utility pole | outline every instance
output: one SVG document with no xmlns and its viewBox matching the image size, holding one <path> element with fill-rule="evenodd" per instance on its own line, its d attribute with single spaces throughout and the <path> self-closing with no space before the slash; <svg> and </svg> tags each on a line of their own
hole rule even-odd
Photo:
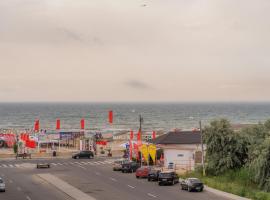
<svg viewBox="0 0 270 200">
<path fill-rule="evenodd" d="M 142 128 L 143 118 L 140 114 L 139 117 L 139 128 L 140 138 L 141 136 L 140 140 L 142 140 Z M 142 165 L 142 152 L 140 152 L 141 160 L 141 167 Z"/>
<path fill-rule="evenodd" d="M 204 146 L 203 142 L 204 144 L 203 139 L 203 134 L 201 121 L 200 119 L 199 123 L 201 138 L 201 145 L 202 159 L 201 157 L 202 161 L 202 164 L 201 162 L 203 169 L 203 176 L 205 176 L 205 169 L 204 154 Z"/>
</svg>

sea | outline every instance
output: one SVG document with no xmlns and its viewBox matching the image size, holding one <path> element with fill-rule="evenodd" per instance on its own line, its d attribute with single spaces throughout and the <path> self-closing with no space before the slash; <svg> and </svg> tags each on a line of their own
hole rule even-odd
<svg viewBox="0 0 270 200">
<path fill-rule="evenodd" d="M 214 119 L 226 118 L 233 124 L 255 124 L 270 119 L 270 103 L 212 103 L 207 103 L 0 103 L 0 129 L 8 129 L 17 130 L 32 129 L 36 119 L 40 119 L 40 128 L 44 130 L 51 131 L 55 130 L 56 119 L 61 119 L 61 130 L 80 130 L 80 119 L 85 118 L 85 129 L 90 131 L 111 130 L 114 132 L 125 130 L 139 130 L 139 115 L 143 117 L 142 129 L 146 131 L 160 130 L 164 131 L 168 131 L 175 128 L 182 129 L 191 129 L 199 127 L 199 121 L 201 120 L 203 126 L 207 125 Z M 114 114 L 113 124 L 108 123 L 108 110 L 112 110 Z"/>
</svg>

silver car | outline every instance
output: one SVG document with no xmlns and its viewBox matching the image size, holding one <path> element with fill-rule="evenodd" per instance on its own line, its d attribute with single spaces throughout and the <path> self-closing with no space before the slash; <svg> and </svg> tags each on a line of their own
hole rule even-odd
<svg viewBox="0 0 270 200">
<path fill-rule="evenodd" d="M 5 184 L 2 178 L 0 176 L 0 190 L 1 192 L 5 192 Z"/>
</svg>

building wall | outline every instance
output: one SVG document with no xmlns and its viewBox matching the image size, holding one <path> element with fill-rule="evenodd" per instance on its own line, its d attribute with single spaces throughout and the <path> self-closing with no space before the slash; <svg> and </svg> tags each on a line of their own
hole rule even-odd
<svg viewBox="0 0 270 200">
<path fill-rule="evenodd" d="M 199 156 L 197 155 L 201 156 L 201 153 L 198 154 L 198 152 L 201 152 L 201 145 L 199 144 L 175 144 L 171 145 L 159 145 L 157 146 L 163 149 L 164 149 L 164 163 L 165 167 L 169 167 L 168 166 L 171 161 L 174 165 L 174 168 L 178 170 L 187 171 L 194 170 L 195 168 L 195 163 L 197 163 L 201 161 L 201 159 L 197 157 Z M 205 151 L 206 147 L 204 144 L 204 149 Z"/>
</svg>

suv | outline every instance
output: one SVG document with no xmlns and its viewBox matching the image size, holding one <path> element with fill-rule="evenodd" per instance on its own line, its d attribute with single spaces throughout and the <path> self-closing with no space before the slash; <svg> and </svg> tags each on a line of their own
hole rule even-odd
<svg viewBox="0 0 270 200">
<path fill-rule="evenodd" d="M 94 153 L 91 151 L 81 151 L 78 153 L 76 153 L 72 155 L 72 158 L 76 159 L 81 158 L 94 158 Z"/>
<path fill-rule="evenodd" d="M 168 185 L 166 184 L 174 185 L 174 184 L 179 182 L 179 179 L 176 173 L 174 172 L 160 172 L 159 175 L 158 181 L 159 185 Z"/>
<path fill-rule="evenodd" d="M 131 161 L 128 160 L 118 160 L 114 162 L 113 165 L 113 171 L 121 171 L 122 169 L 122 165 Z"/>
<path fill-rule="evenodd" d="M 148 181 L 158 181 L 159 175 L 159 173 L 162 171 L 159 169 L 152 168 L 149 172 L 148 175 Z"/>
<path fill-rule="evenodd" d="M 1 192 L 5 192 L 5 184 L 2 178 L 0 176 L 0 190 Z"/>
<path fill-rule="evenodd" d="M 123 173 L 127 172 L 128 174 L 128 172 L 131 173 L 135 172 L 140 166 L 138 163 L 134 162 L 128 162 L 130 163 L 126 163 L 122 164 L 122 170 L 121 168 L 122 173 Z"/>
</svg>

